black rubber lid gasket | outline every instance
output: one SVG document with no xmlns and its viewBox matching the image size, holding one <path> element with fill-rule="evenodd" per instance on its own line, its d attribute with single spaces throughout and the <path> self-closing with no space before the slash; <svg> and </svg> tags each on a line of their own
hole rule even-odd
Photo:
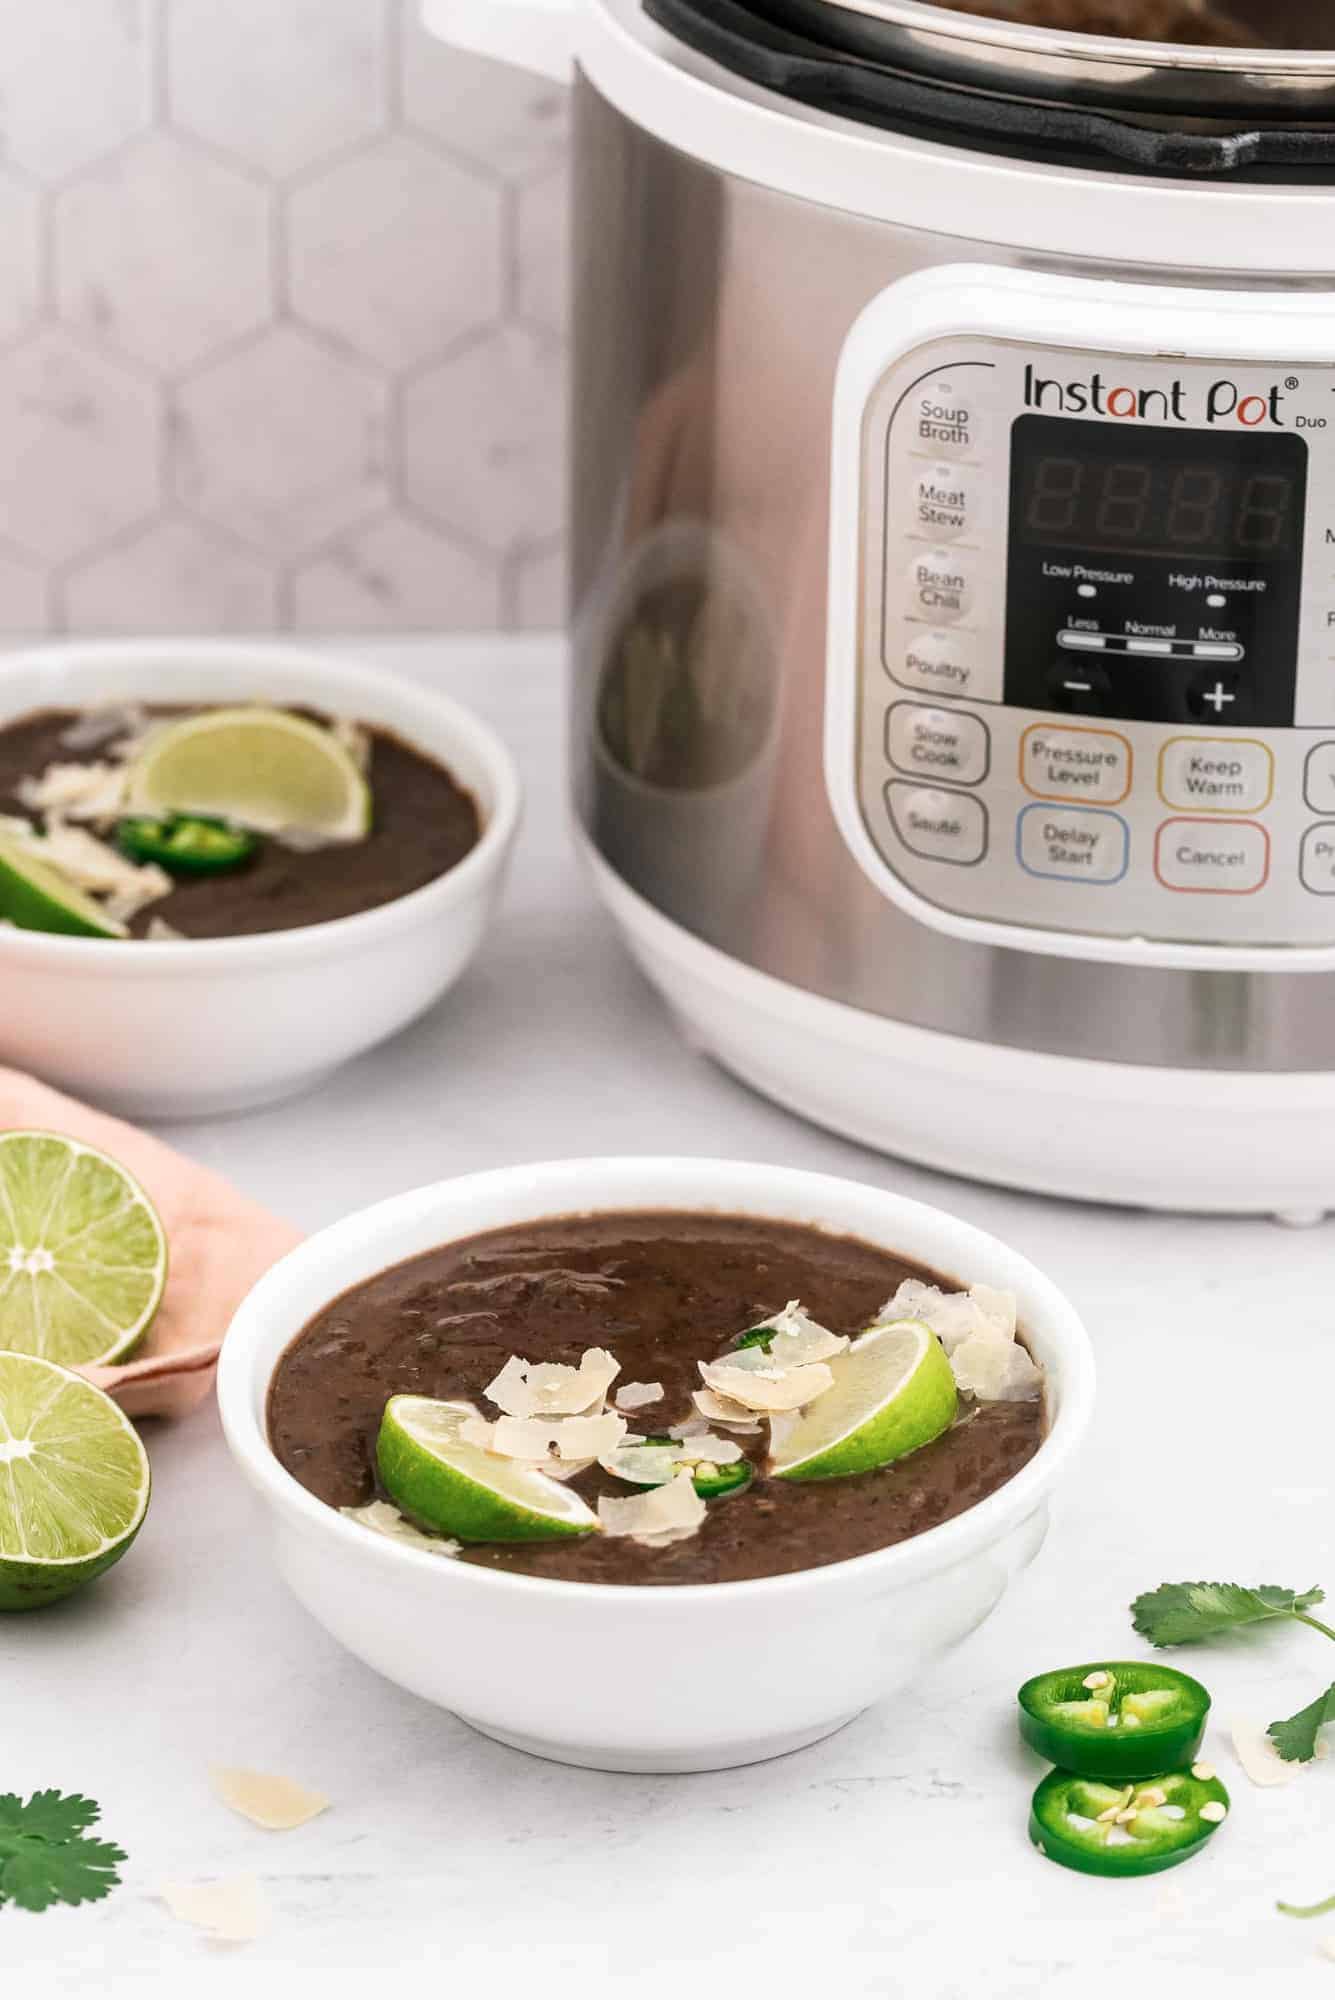
<svg viewBox="0 0 1335 2000">
<path fill-rule="evenodd" d="M 1193 131 L 982 92 L 875 65 L 862 58 L 841 54 L 766 20 L 739 0 L 641 0 L 647 15 L 681 42 L 743 78 L 812 108 L 937 142 L 964 141 L 971 151 L 1170 178 L 1319 184 L 1335 181 L 1335 127 L 1273 126 L 1237 131 Z"/>
</svg>

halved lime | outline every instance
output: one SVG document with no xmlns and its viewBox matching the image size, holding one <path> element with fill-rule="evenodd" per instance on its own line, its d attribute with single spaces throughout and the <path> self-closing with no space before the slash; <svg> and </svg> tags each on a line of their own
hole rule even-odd
<svg viewBox="0 0 1335 2000">
<path fill-rule="evenodd" d="M 142 1187 L 122 1166 L 101 1152 L 62 1135 L 35 1131 L 0 1132 L 0 1350 L 40 1356 L 71 1367 L 122 1361 L 145 1334 L 159 1306 L 166 1281 L 168 1254 L 162 1223 Z"/>
<path fill-rule="evenodd" d="M 56 865 L 43 858 L 37 837 L 30 842 L 0 832 L 0 917 L 21 929 L 78 937 L 123 938 L 126 934 L 124 925 L 114 922 L 103 907 L 81 889 Z"/>
<path fill-rule="evenodd" d="M 795 1424 L 785 1430 L 769 1464 L 774 1476 L 794 1480 L 836 1478 L 880 1468 L 932 1441 L 949 1427 L 956 1412 L 957 1394 L 953 1373 L 941 1343 L 923 1322 L 907 1320 L 872 1329 L 827 1363 L 834 1377 L 834 1386 L 813 1402 Z"/>
<path fill-rule="evenodd" d="M 458 1431 L 465 1420 L 478 1414 L 469 1404 L 398 1394 L 387 1403 L 377 1441 L 377 1460 L 381 1481 L 393 1501 L 406 1515 L 445 1535 L 467 1542 L 547 1540 L 598 1531 L 599 1521 L 587 1504 L 566 1486 L 525 1464 L 459 1442 Z"/>
<path fill-rule="evenodd" d="M 0 1611 L 28 1610 L 56 1601 L 103 1573 L 125 1554 L 143 1522 L 150 1495 L 150 1470 L 146 1452 L 130 1421 L 102 1391 L 65 1369 L 36 1356 L 0 1353 Z"/>
<path fill-rule="evenodd" d="M 258 705 L 205 711 L 154 731 L 127 771 L 127 810 L 132 814 L 182 813 L 218 818 L 265 834 L 297 829 L 333 841 L 361 839 L 370 830 L 372 796 L 354 758 L 327 727 L 280 709 Z"/>
</svg>

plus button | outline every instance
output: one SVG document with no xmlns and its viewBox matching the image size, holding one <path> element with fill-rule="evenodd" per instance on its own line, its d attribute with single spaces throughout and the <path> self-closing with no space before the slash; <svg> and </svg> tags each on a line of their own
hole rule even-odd
<svg viewBox="0 0 1335 2000">
<path fill-rule="evenodd" d="M 1214 687 L 1203 692 L 1201 699 L 1212 707 L 1216 715 L 1221 715 L 1225 707 L 1236 700 L 1236 695 L 1226 689 L 1222 681 L 1217 681 Z"/>
</svg>

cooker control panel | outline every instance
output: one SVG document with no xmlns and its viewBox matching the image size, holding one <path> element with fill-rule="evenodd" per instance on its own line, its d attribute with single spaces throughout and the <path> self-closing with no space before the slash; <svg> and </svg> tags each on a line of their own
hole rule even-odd
<svg viewBox="0 0 1335 2000">
<path fill-rule="evenodd" d="M 875 328 L 842 374 L 837 422 L 828 771 L 837 811 L 868 871 L 925 919 L 951 929 L 1125 941 L 1128 957 L 1154 945 L 1276 949 L 1335 947 L 1335 355 L 1307 360 L 1113 350 L 1023 336 L 1024 320 L 1070 317 L 1026 309 L 1025 274 L 1002 274 L 1020 301 L 1000 329 L 916 339 L 875 366 Z M 1079 293 L 1137 292 L 1064 280 Z"/>
</svg>

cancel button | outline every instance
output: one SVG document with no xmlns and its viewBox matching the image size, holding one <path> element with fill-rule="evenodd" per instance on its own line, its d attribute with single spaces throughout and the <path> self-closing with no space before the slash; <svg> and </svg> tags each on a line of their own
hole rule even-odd
<svg viewBox="0 0 1335 2000">
<path fill-rule="evenodd" d="M 1246 895 L 1261 889 L 1269 874 L 1270 838 L 1263 827 L 1251 821 L 1218 819 L 1200 820 L 1181 818 L 1167 820 L 1157 832 L 1155 865 L 1157 878 L 1164 887 L 1177 892 Z"/>
</svg>

